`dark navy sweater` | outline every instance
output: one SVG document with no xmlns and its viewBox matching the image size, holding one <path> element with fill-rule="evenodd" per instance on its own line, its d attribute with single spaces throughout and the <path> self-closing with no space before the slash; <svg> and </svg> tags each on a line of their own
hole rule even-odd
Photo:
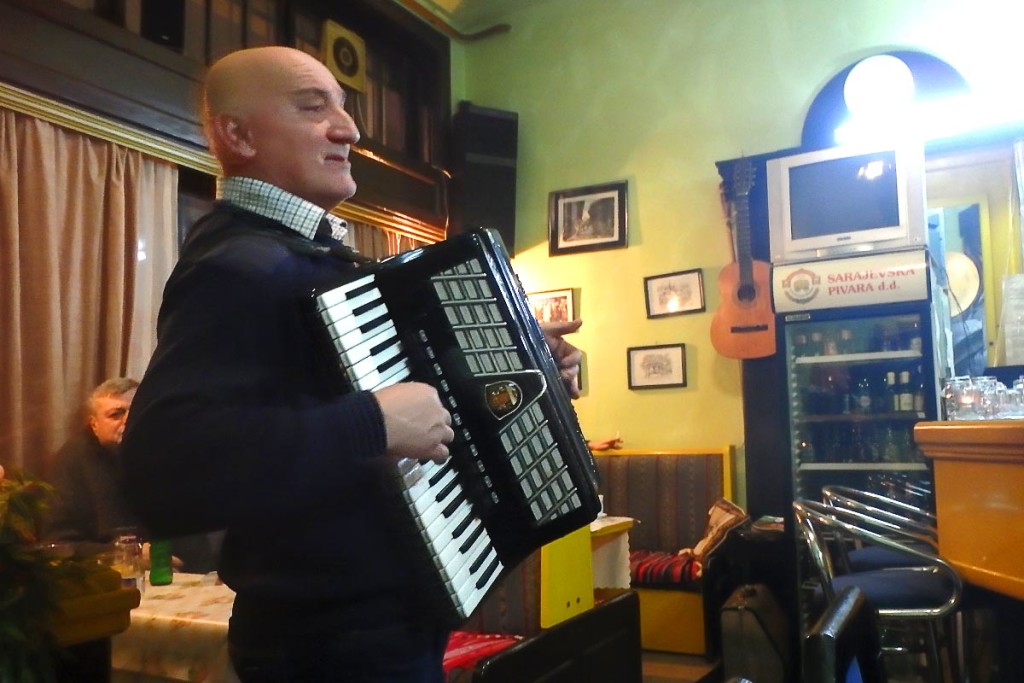
<svg viewBox="0 0 1024 683">
<path fill-rule="evenodd" d="M 166 286 L 158 322 L 158 345 L 134 400 L 123 445 L 131 502 L 155 535 L 178 535 L 227 528 L 219 570 L 222 578 L 237 594 L 231 626 L 232 642 L 253 646 L 288 638 L 301 639 L 335 627 L 366 628 L 430 621 L 416 605 L 403 550 L 387 520 L 386 478 L 393 467 L 385 461 L 386 433 L 378 404 L 369 392 L 342 393 L 334 370 L 319 352 L 308 310 L 313 289 L 339 283 L 354 266 L 330 255 L 314 253 L 310 243 L 276 222 L 226 204 L 221 204 L 192 229 Z"/>
</svg>

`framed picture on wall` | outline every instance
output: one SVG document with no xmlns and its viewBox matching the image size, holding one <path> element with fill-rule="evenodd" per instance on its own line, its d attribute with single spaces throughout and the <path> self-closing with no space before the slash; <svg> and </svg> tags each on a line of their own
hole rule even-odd
<svg viewBox="0 0 1024 683">
<path fill-rule="evenodd" d="M 702 272 L 699 268 L 683 271 L 646 277 L 644 279 L 646 308 L 648 318 L 678 315 L 706 311 L 705 305 Z"/>
<path fill-rule="evenodd" d="M 552 192 L 549 196 L 549 255 L 558 255 L 625 247 L 627 243 L 627 181 L 620 181 L 607 184 L 590 186 Z"/>
<path fill-rule="evenodd" d="M 687 386 L 686 359 L 685 344 L 668 344 L 655 346 L 633 347 L 627 349 L 628 385 L 630 389 L 640 389 Z"/>
<path fill-rule="evenodd" d="M 543 322 L 566 322 L 574 319 L 574 300 L 572 288 L 530 293 L 526 294 L 532 311 L 537 320 Z"/>
</svg>

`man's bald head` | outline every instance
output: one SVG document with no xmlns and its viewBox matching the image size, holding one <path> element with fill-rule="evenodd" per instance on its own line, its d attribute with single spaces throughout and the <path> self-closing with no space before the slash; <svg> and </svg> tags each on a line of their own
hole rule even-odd
<svg viewBox="0 0 1024 683">
<path fill-rule="evenodd" d="M 309 55 L 293 48 L 278 46 L 269 46 L 240 50 L 226 55 L 210 66 L 204 86 L 201 114 L 204 125 L 216 114 L 226 114 L 245 115 L 260 98 L 262 91 L 281 86 L 282 81 L 286 82 L 292 77 L 288 66 L 313 59 Z"/>
<path fill-rule="evenodd" d="M 267 181 L 329 209 L 355 192 L 348 162 L 349 146 L 360 139 L 355 124 L 344 110 L 345 94 L 326 66 L 305 52 L 284 46 L 269 46 L 242 50 L 228 54 L 210 66 L 203 93 L 201 115 L 211 150 L 219 161 L 226 175 L 241 175 Z"/>
</svg>

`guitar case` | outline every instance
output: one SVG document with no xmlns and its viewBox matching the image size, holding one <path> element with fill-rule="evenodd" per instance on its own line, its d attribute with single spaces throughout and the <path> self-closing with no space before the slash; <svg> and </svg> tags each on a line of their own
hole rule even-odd
<svg viewBox="0 0 1024 683">
<path fill-rule="evenodd" d="M 724 681 L 734 678 L 745 678 L 758 683 L 785 683 L 789 656 L 786 635 L 786 618 L 780 606 L 764 584 L 748 584 L 738 587 L 724 604 L 720 611 Z"/>
</svg>

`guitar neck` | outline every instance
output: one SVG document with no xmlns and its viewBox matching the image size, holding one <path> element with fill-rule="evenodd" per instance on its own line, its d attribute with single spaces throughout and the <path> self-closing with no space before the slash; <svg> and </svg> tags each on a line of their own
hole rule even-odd
<svg viewBox="0 0 1024 683">
<path fill-rule="evenodd" d="M 749 213 L 748 194 L 738 196 L 735 204 L 736 244 L 736 258 L 740 273 L 740 282 L 744 285 L 749 285 L 753 283 L 752 260 L 752 254 L 750 242 Z"/>
</svg>

